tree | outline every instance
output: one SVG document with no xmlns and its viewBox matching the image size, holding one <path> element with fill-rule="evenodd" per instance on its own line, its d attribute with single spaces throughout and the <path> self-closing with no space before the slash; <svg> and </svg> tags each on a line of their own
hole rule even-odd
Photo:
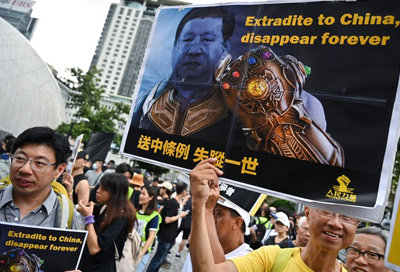
<svg viewBox="0 0 400 272">
<path fill-rule="evenodd" d="M 295 210 L 295 203 L 292 202 L 287 200 L 281 199 L 277 199 L 271 203 L 270 206 L 277 207 L 275 208 L 283 207 L 287 208 L 289 211 L 294 212 Z"/>
<path fill-rule="evenodd" d="M 169 169 L 154 165 L 139 161 L 136 162 L 139 167 L 139 168 L 144 169 L 148 172 L 153 174 L 157 176 L 159 176 L 165 173 L 168 173 L 169 171 Z"/>
<path fill-rule="evenodd" d="M 127 122 L 123 116 L 129 114 L 130 106 L 120 102 L 115 103 L 113 108 L 110 109 L 104 106 L 102 106 L 100 102 L 105 91 L 102 86 L 98 87 L 95 84 L 101 81 L 98 77 L 101 71 L 94 67 L 91 70 L 85 73 L 79 68 L 70 68 L 68 71 L 74 79 L 63 79 L 62 82 L 72 90 L 71 95 L 71 100 L 66 104 L 67 108 L 77 108 L 77 110 L 73 117 L 77 119 L 82 118 L 87 118 L 90 122 L 83 122 L 74 124 L 73 129 L 71 133 L 71 137 L 74 138 L 83 133 L 84 135 L 83 141 L 87 142 L 92 132 L 118 132 L 114 122 Z M 56 130 L 61 133 L 67 134 L 70 128 L 70 124 L 62 123 Z M 117 145 L 120 146 L 122 137 L 120 135 L 115 139 L 118 140 Z"/>
</svg>

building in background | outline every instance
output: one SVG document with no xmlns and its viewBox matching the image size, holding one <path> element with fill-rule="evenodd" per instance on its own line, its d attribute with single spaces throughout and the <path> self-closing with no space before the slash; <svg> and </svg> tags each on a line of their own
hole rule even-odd
<svg viewBox="0 0 400 272">
<path fill-rule="evenodd" d="M 182 5 L 190 4 L 188 2 L 167 0 L 156 0 L 152 1 L 148 0 L 121 0 L 120 4 L 115 3 L 111 4 L 94 56 L 91 63 L 90 67 L 96 67 L 102 71 L 101 79 L 97 86 L 103 86 L 108 96 L 121 101 L 125 101 L 130 104 L 142 63 L 157 7 L 161 6 Z"/>
<path fill-rule="evenodd" d="M 29 40 L 31 40 L 33 34 L 35 29 L 38 22 L 38 18 L 32 18 L 31 16 L 32 12 L 32 8 L 36 1 L 24 0 L 0 0 L 0 16 L 9 23 L 20 32 Z"/>
</svg>

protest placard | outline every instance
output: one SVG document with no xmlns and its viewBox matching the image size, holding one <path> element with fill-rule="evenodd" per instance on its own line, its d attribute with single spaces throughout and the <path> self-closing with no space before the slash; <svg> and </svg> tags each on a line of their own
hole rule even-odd
<svg viewBox="0 0 400 272">
<path fill-rule="evenodd" d="M 248 213 L 252 216 L 254 216 L 268 195 L 259 192 L 247 190 L 227 183 L 221 180 L 219 182 L 220 196 L 232 202 Z M 184 182 L 190 185 L 190 180 L 188 175 L 184 173 L 180 173 L 178 177 L 179 181 Z"/>
<path fill-rule="evenodd" d="M 0 222 L 0 271 L 33 271 L 56 272 L 62 272 L 77 269 L 86 240 L 87 232 L 85 231 L 50 228 L 19 224 L 15 224 Z"/>
<path fill-rule="evenodd" d="M 67 165 L 66 172 L 71 175 L 76 159 L 79 152 L 79 148 L 83 138 L 83 133 L 76 138 L 74 146 L 70 157 Z"/>
<path fill-rule="evenodd" d="M 311 205 L 324 207 L 376 223 L 381 219 L 397 146 L 399 125 L 398 88 L 400 64 L 400 1 L 366 1 L 353 2 L 335 1 L 288 2 L 270 1 L 264 5 L 244 2 L 223 5 L 167 7 L 158 10 L 134 98 L 121 149 L 122 155 L 186 172 L 208 156 L 218 158 L 216 165 L 224 171 L 223 181 L 239 187 Z"/>
</svg>

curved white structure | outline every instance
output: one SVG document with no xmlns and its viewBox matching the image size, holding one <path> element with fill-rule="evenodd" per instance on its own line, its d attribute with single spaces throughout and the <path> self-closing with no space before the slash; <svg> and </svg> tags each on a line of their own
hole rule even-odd
<svg viewBox="0 0 400 272">
<path fill-rule="evenodd" d="M 48 126 L 54 129 L 62 122 L 66 122 L 65 106 L 57 83 L 47 64 L 43 61 L 23 35 L 2 18 L 0 18 L 0 124 L 0 129 L 11 133 L 15 136 L 17 136 L 26 129 L 35 126 Z"/>
</svg>

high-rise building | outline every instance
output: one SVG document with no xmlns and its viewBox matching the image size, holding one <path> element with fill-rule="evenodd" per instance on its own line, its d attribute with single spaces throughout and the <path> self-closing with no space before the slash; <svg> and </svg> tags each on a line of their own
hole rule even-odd
<svg viewBox="0 0 400 272">
<path fill-rule="evenodd" d="M 29 40 L 31 40 L 33 34 L 35 29 L 38 22 L 37 18 L 31 18 L 33 4 L 37 3 L 35 1 L 25 0 L 0 0 L 0 16 L 9 23 L 15 28 L 19 31 Z"/>
<path fill-rule="evenodd" d="M 107 95 L 121 101 L 130 101 L 138 78 L 156 10 L 159 6 L 182 5 L 190 4 L 182 1 L 162 0 L 125 0 L 121 0 L 120 4 L 115 3 L 111 4 L 101 35 L 90 67 L 96 67 L 102 71 L 98 86 L 104 86 Z"/>
</svg>

